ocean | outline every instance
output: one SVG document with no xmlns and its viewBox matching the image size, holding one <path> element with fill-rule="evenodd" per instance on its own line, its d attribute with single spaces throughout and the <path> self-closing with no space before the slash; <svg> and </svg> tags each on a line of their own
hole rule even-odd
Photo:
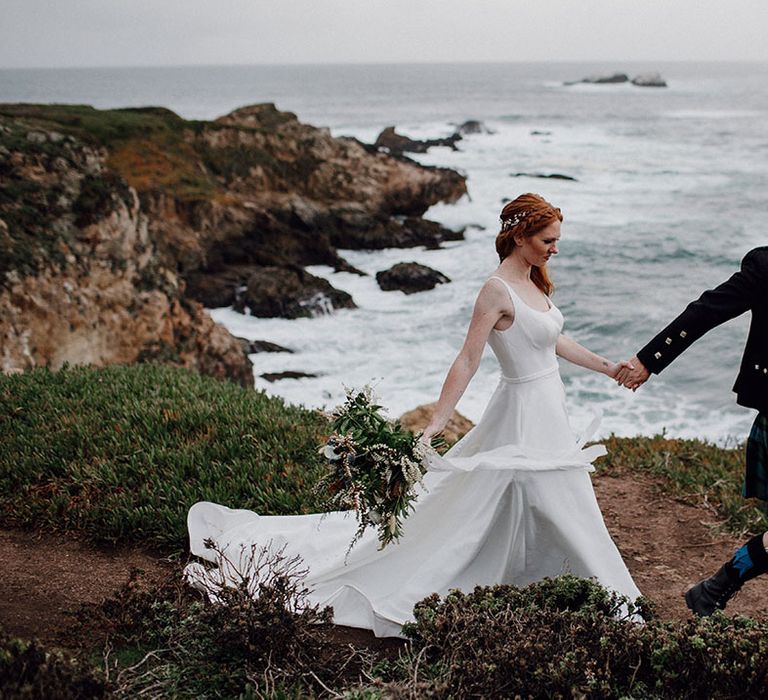
<svg viewBox="0 0 768 700">
<path fill-rule="evenodd" d="M 253 66 L 0 70 L 0 101 L 85 103 L 100 107 L 162 105 L 187 118 L 212 119 L 245 104 L 272 102 L 309 123 L 371 142 L 386 125 L 415 138 L 446 136 L 467 119 L 481 120 L 491 132 L 466 136 L 456 152 L 443 147 L 415 157 L 422 163 L 456 168 L 467 175 L 469 195 L 455 205 L 435 205 L 426 216 L 453 228 L 466 228 L 466 239 L 435 250 L 340 251 L 344 257 L 371 276 L 361 277 L 316 266 L 309 270 L 351 293 L 360 308 L 303 320 L 257 319 L 225 309 L 211 310 L 213 317 L 241 337 L 273 341 L 294 349 L 294 354 L 254 354 L 256 387 L 309 407 L 331 407 L 343 400 L 344 388 L 372 384 L 392 417 L 437 398 L 447 369 L 461 346 L 478 289 L 497 264 L 493 243 L 503 200 L 529 190 L 540 193 L 564 211 L 560 253 L 549 265 L 557 288 L 553 299 L 566 317 L 565 331 L 594 351 L 614 359 L 627 359 L 702 291 L 728 278 L 749 248 L 768 243 L 765 225 L 768 203 L 768 64 L 677 63 L 633 64 L 538 63 L 524 64 Z M 755 412 L 737 406 L 732 391 L 750 320 L 747 314 L 711 331 L 661 374 L 633 394 L 608 379 L 560 361 L 574 428 L 585 425 L 595 411 L 603 412 L 600 434 L 698 437 L 722 443 L 743 441 Z M 378 290 L 374 273 L 401 261 L 416 261 L 440 270 L 453 281 L 428 292 L 409 296 Z M 457 409 L 477 421 L 498 380 L 498 368 L 489 350 Z M 670 85 L 664 89 L 617 85 L 563 85 L 593 73 L 625 72 L 630 75 L 658 70 Z M 316 374 L 316 378 L 268 382 L 259 375 L 287 369 Z M 516 173 L 564 174 L 576 181 L 518 177 Z"/>
</svg>

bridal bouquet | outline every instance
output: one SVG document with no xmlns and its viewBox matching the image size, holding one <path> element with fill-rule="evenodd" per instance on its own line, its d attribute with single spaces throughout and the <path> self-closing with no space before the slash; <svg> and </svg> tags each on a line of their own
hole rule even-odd
<svg viewBox="0 0 768 700">
<path fill-rule="evenodd" d="M 318 492 L 324 496 L 329 507 L 339 510 L 354 510 L 359 526 L 350 545 L 350 550 L 368 527 L 376 527 L 382 548 L 400 537 L 403 518 L 407 516 L 416 498 L 415 488 L 427 470 L 427 448 L 398 423 L 387 420 L 382 414 L 382 407 L 376 404 L 370 386 L 360 391 L 347 390 L 346 402 L 332 412 L 332 433 L 319 452 L 328 460 L 328 472 L 317 485 Z"/>
</svg>

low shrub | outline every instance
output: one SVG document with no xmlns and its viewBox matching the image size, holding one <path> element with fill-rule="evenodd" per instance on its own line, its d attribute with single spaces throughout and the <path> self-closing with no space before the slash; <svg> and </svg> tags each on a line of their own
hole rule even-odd
<svg viewBox="0 0 768 700">
<path fill-rule="evenodd" d="M 692 619 L 683 623 L 659 621 L 644 598 L 634 604 L 591 581 L 567 575 L 518 588 L 510 586 L 477 587 L 472 593 L 452 592 L 444 598 L 434 595 L 415 605 L 415 622 L 405 628 L 414 646 L 389 685 L 403 696 L 431 693 L 440 697 L 542 697 L 639 698 L 764 697 L 768 674 L 768 624 L 742 618 L 730 619 L 721 614 L 705 619 Z"/>
<path fill-rule="evenodd" d="M 106 697 L 107 689 L 104 681 L 87 666 L 65 656 L 47 651 L 37 643 L 13 639 L 0 632 L 0 697 L 10 699 L 27 700 L 47 700 L 53 698 L 60 700 L 83 700 Z"/>
<path fill-rule="evenodd" d="M 300 559 L 286 557 L 283 552 L 254 548 L 239 564 L 240 579 L 235 586 L 221 587 L 210 585 L 205 596 L 193 593 L 177 575 L 155 590 L 140 591 L 133 580 L 116 596 L 85 616 L 84 625 L 108 630 L 107 645 L 113 649 L 111 666 L 106 669 L 115 696 L 129 698 L 149 694 L 155 697 L 194 698 L 243 697 L 304 697 L 323 690 L 324 686 L 342 686 L 350 672 L 359 667 L 363 660 L 354 653 L 326 643 L 332 611 L 309 604 Z"/>
<path fill-rule="evenodd" d="M 3 524 L 73 532 L 97 542 L 130 542 L 177 551 L 186 550 L 186 514 L 193 502 L 208 500 L 268 514 L 292 514 L 322 509 L 312 491 L 323 469 L 316 447 L 327 433 L 328 421 L 317 412 L 284 404 L 283 400 L 178 368 L 151 365 L 66 368 L 56 372 L 40 369 L 15 375 L 0 375 L 0 520 Z"/>
</svg>

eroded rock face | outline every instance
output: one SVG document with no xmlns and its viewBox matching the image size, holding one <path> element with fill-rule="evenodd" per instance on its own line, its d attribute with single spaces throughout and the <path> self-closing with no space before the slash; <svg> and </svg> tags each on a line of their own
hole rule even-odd
<svg viewBox="0 0 768 700">
<path fill-rule="evenodd" d="M 376 280 L 383 291 L 398 290 L 410 294 L 433 289 L 436 285 L 450 282 L 450 279 L 439 271 L 417 263 L 398 263 L 387 270 L 376 273 Z"/>
<path fill-rule="evenodd" d="M 333 138 L 328 131 L 300 123 L 293 115 L 263 104 L 240 109 L 214 122 L 188 122 L 162 108 L 107 110 L 65 105 L 0 105 L 0 366 L 7 371 L 39 365 L 149 361 L 174 362 L 251 385 L 252 369 L 243 346 L 205 313 L 201 305 L 247 307 L 254 313 L 295 317 L 353 305 L 350 296 L 303 272 L 303 265 L 326 264 L 338 270 L 356 271 L 337 253 L 335 241 L 366 248 L 365 230 L 376 230 L 377 247 L 417 240 L 434 246 L 452 234 L 418 218 L 436 201 L 454 201 L 467 192 L 464 178 L 456 172 L 391 157 L 353 139 Z"/>
<path fill-rule="evenodd" d="M 0 214 L 0 370 L 10 371 L 41 366 L 61 367 L 64 363 L 98 365 L 152 361 L 172 362 L 248 386 L 253 386 L 252 368 L 242 347 L 224 328 L 214 323 L 199 303 L 186 300 L 181 293 L 182 284 L 174 269 L 162 264 L 150 234 L 148 217 L 142 210 L 137 192 L 106 167 L 106 151 L 82 144 L 75 138 L 37 128 L 25 148 L 20 147 L 27 125 L 11 121 L 0 134 L 4 149 L 0 155 L 1 191 Z"/>
<path fill-rule="evenodd" d="M 300 123 L 293 114 L 277 111 L 273 105 L 258 105 L 240 109 L 216 121 L 217 128 L 194 135 L 194 144 L 219 160 L 228 153 L 240 164 L 234 168 L 216 165 L 227 191 L 227 216 L 222 216 L 213 203 L 207 216 L 198 215 L 197 256 L 201 262 L 186 276 L 190 295 L 208 306 L 233 304 L 239 290 L 246 282 L 245 268 L 256 266 L 292 268 L 317 264 L 329 265 L 338 271 L 359 272 L 339 255 L 336 248 L 358 249 L 417 246 L 438 247 L 442 241 L 460 239 L 464 235 L 420 219 L 428 207 L 439 201 L 454 202 L 467 192 L 464 177 L 448 169 L 423 167 L 409 160 L 392 158 L 353 139 L 332 137 L 328 131 Z M 273 306 L 271 299 L 265 299 L 266 306 Z"/>
</svg>

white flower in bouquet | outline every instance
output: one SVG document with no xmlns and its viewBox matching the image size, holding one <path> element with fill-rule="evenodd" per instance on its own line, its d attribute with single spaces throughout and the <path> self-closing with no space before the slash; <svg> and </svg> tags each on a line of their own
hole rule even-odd
<svg viewBox="0 0 768 700">
<path fill-rule="evenodd" d="M 367 527 L 375 527 L 382 548 L 400 537 L 402 520 L 408 516 L 417 498 L 415 486 L 422 478 L 427 469 L 426 451 L 414 435 L 397 423 L 384 418 L 382 407 L 376 404 L 370 386 L 359 392 L 348 390 L 346 402 L 332 412 L 332 433 L 319 453 L 328 461 L 328 471 L 316 487 L 325 496 L 329 507 L 354 510 L 358 523 L 358 529 L 349 548 L 361 537 Z"/>
<path fill-rule="evenodd" d="M 336 452 L 332 443 L 328 442 L 322 449 L 322 453 L 325 458 L 330 461 L 334 461 L 340 459 L 340 454 Z"/>
</svg>

